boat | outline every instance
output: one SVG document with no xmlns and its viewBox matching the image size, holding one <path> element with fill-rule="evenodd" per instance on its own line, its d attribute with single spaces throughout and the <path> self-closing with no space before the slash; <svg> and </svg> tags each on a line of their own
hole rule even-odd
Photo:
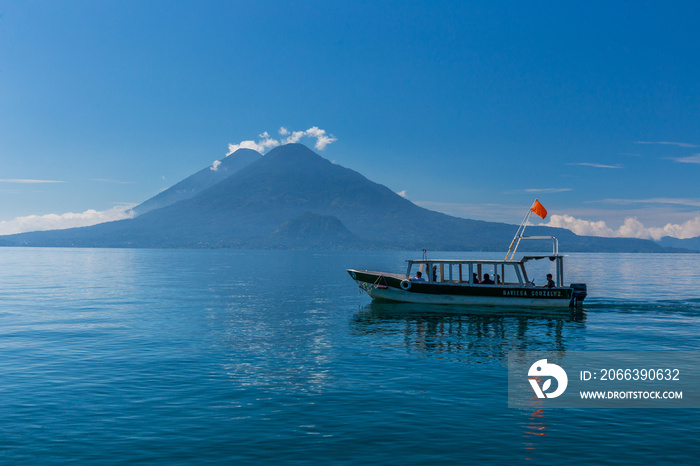
<svg viewBox="0 0 700 466">
<path fill-rule="evenodd" d="M 588 293 L 586 283 L 564 283 L 564 255 L 560 254 L 557 237 L 551 236 L 523 236 L 532 212 L 545 219 L 547 212 L 536 199 L 517 231 L 503 260 L 463 259 L 429 259 L 425 249 L 421 259 L 407 260 L 406 274 L 389 273 L 365 270 L 347 269 L 352 279 L 373 299 L 409 303 L 521 307 L 580 307 Z M 536 286 L 526 272 L 528 262 L 544 259 L 552 261 L 554 272 L 545 286 Z M 552 254 L 526 255 L 516 261 L 514 257 L 521 240 L 552 240 Z"/>
</svg>

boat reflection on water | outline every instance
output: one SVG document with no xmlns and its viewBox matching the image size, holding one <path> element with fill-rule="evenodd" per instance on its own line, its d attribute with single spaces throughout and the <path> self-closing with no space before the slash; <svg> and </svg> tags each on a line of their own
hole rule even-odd
<svg viewBox="0 0 700 466">
<path fill-rule="evenodd" d="M 506 392 L 507 382 L 503 376 L 506 371 L 509 351 L 546 351 L 560 354 L 567 351 L 580 350 L 585 347 L 585 332 L 586 312 L 581 309 L 506 309 L 499 311 L 491 307 L 470 307 L 466 313 L 464 307 L 436 306 L 378 301 L 361 306 L 354 318 L 354 329 L 370 337 L 374 336 L 382 341 L 382 345 L 398 345 L 401 340 L 408 351 L 461 363 L 467 363 L 471 369 L 465 374 L 477 374 L 491 366 L 496 366 L 491 373 L 496 376 L 491 386 L 481 386 L 484 392 Z M 548 448 L 548 412 L 534 393 L 528 410 L 513 410 L 513 420 L 522 436 L 521 446 L 525 461 L 532 460 L 539 450 Z"/>
<path fill-rule="evenodd" d="M 406 345 L 414 350 L 444 353 L 467 353 L 470 357 L 483 361 L 488 360 L 506 365 L 508 351 L 565 351 L 577 341 L 583 338 L 586 316 L 585 310 L 568 308 L 560 309 L 518 309 L 510 308 L 499 310 L 492 307 L 469 307 L 466 313 L 464 306 L 428 305 L 382 301 L 373 301 L 360 308 L 354 319 L 355 329 L 369 334 L 388 335 L 401 333 Z"/>
</svg>

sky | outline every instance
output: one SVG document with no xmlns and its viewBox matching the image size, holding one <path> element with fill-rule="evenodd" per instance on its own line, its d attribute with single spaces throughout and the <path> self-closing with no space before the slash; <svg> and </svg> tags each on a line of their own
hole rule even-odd
<svg viewBox="0 0 700 466">
<path fill-rule="evenodd" d="M 256 147 L 264 153 L 279 142 L 300 141 L 335 163 L 359 172 L 424 207 L 462 217 L 519 224 L 536 197 L 550 213 L 540 224 L 567 227 L 580 234 L 650 238 L 700 236 L 700 36 L 697 31 L 700 2 L 530 1 L 215 1 L 50 1 L 0 0 L 0 234 L 83 225 L 126 217 L 128 209 L 224 157 L 235 147 Z"/>
</svg>

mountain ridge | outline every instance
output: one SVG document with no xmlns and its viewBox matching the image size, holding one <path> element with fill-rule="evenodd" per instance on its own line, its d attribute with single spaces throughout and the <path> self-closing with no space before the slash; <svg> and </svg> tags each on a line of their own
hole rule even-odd
<svg viewBox="0 0 700 466">
<path fill-rule="evenodd" d="M 331 248 L 468 250 L 505 251 L 517 227 L 513 225 L 453 217 L 418 206 L 382 185 L 368 179 L 359 173 L 331 162 L 300 144 L 289 144 L 272 149 L 266 156 L 247 154 L 252 160 L 211 184 L 212 176 L 202 170 L 172 187 L 187 185 L 187 179 L 198 189 L 193 195 L 178 200 L 173 194 L 167 200 L 176 200 L 161 207 L 148 210 L 134 218 L 74 229 L 36 232 L 0 237 L 0 245 L 109 247 L 242 248 L 318 248 L 325 244 Z M 667 252 L 671 251 L 649 240 L 576 236 L 569 230 L 531 226 L 528 232 L 534 235 L 558 236 L 565 251 Z M 234 162 L 240 150 L 230 156 Z M 523 244 L 522 249 L 536 247 Z M 196 176 L 203 173 L 204 182 Z"/>
<path fill-rule="evenodd" d="M 254 150 L 243 148 L 219 161 L 214 165 L 205 168 L 188 177 L 131 209 L 137 216 L 152 210 L 158 209 L 195 196 L 200 192 L 230 176 L 251 163 L 262 158 L 262 154 Z"/>
</svg>

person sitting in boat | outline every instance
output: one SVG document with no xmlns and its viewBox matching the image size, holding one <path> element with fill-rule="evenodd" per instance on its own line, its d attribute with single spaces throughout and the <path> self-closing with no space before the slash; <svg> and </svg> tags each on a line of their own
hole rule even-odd
<svg viewBox="0 0 700 466">
<path fill-rule="evenodd" d="M 410 279 L 412 281 L 425 281 L 425 280 L 422 276 L 422 272 L 418 271 L 415 276 Z"/>
<path fill-rule="evenodd" d="M 548 273 L 546 276 L 547 280 L 547 284 L 543 286 L 545 287 L 543 288 L 554 288 L 556 285 L 554 281 L 551 273 Z"/>
<path fill-rule="evenodd" d="M 476 273 L 473 273 L 473 283 L 475 284 L 479 284 L 480 282 Z"/>
<path fill-rule="evenodd" d="M 489 274 L 484 274 L 483 279 L 481 282 L 481 284 L 494 284 L 494 281 L 490 279 L 490 278 Z"/>
</svg>

